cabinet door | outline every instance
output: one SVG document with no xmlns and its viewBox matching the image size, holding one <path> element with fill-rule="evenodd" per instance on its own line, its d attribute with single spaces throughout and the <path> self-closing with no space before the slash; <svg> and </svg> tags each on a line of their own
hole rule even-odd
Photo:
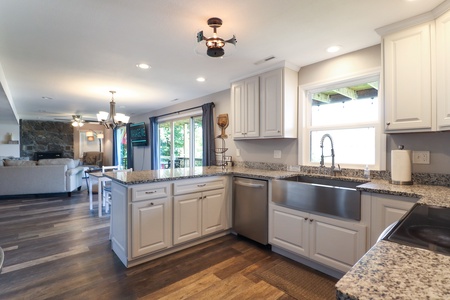
<svg viewBox="0 0 450 300">
<path fill-rule="evenodd" d="M 186 194 L 188 195 L 176 196 L 174 198 L 174 218 L 173 222 L 174 226 L 173 230 L 174 234 L 174 244 L 178 244 L 187 241 L 200 237 L 202 234 L 201 222 L 202 200 L 202 195 L 203 194 L 199 193 Z"/>
<path fill-rule="evenodd" d="M 132 213 L 131 218 L 131 255 L 133 258 L 167 248 L 172 246 L 172 241 L 171 237 L 172 233 L 172 209 L 171 200 L 167 198 L 158 199 L 131 203 L 131 209 Z"/>
<path fill-rule="evenodd" d="M 431 41 L 434 22 L 431 22 L 389 35 L 384 38 L 384 70 L 385 92 L 385 112 L 386 132 L 405 131 L 431 131 L 433 128 L 433 123 L 432 113 L 433 105 L 432 76 Z"/>
<path fill-rule="evenodd" d="M 250 78 L 233 83 L 231 89 L 231 95 L 233 118 L 233 130 L 234 138 L 238 139 L 240 138 L 255 137 L 259 137 L 260 104 L 259 93 L 259 76 L 255 76 Z"/>
<path fill-rule="evenodd" d="M 246 120 L 245 124 L 246 128 L 245 137 L 259 137 L 260 133 L 260 102 L 259 77 L 255 76 L 245 80 L 245 94 L 246 102 L 245 106 Z"/>
<path fill-rule="evenodd" d="M 448 12 L 436 20 L 436 38 L 437 42 L 436 44 L 437 88 L 437 121 L 439 130 L 446 130 L 450 129 L 450 52 L 450 12 Z"/>
<path fill-rule="evenodd" d="M 315 215 L 310 215 L 309 223 L 310 225 L 310 258 L 314 260 L 341 271 L 346 272 L 366 253 L 366 226 L 357 223 L 328 218 Z"/>
<path fill-rule="evenodd" d="M 228 228 L 227 223 L 226 212 L 225 189 L 219 189 L 217 190 L 207 191 L 202 193 L 202 235 L 204 235 L 224 230 Z"/>
<path fill-rule="evenodd" d="M 282 101 L 283 97 L 283 69 L 278 69 L 260 75 L 260 90 L 261 112 L 261 137 L 278 137 L 282 136 L 282 129 L 283 105 Z"/>
<path fill-rule="evenodd" d="M 411 209 L 414 204 L 418 199 L 414 198 L 388 195 L 376 194 L 372 194 L 371 205 L 371 242 L 371 247 L 375 244 L 377 240 L 380 235 L 384 230 L 386 228 L 393 223 L 398 221 L 403 215 Z"/>
<path fill-rule="evenodd" d="M 245 116 L 246 112 L 245 89 L 245 81 L 240 81 L 232 84 L 231 89 L 232 113 L 233 113 L 232 117 L 233 123 L 233 138 L 241 138 L 245 137 L 246 128 L 245 127 L 245 123 L 247 119 Z"/>
<path fill-rule="evenodd" d="M 293 253 L 305 256 L 309 256 L 309 246 L 308 215 L 307 213 L 302 212 L 271 204 L 269 207 L 269 244 L 280 247 Z"/>
</svg>

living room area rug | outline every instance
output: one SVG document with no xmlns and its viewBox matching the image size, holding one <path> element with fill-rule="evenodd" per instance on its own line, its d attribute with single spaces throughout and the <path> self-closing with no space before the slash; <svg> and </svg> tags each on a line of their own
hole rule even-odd
<svg viewBox="0 0 450 300">
<path fill-rule="evenodd" d="M 300 264 L 286 261 L 281 261 L 281 262 L 268 269 L 256 274 L 255 275 L 272 285 L 278 288 L 296 299 L 307 300 L 313 300 L 336 299 L 336 292 L 335 285 L 338 280 L 332 277 Z"/>
</svg>

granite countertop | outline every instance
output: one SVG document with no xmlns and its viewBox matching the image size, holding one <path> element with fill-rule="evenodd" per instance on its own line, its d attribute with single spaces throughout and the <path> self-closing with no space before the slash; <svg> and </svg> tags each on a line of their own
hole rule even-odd
<svg viewBox="0 0 450 300">
<path fill-rule="evenodd" d="M 113 180 L 123 184 L 128 185 L 166 181 L 202 177 L 222 175 L 249 176 L 249 177 L 265 179 L 274 179 L 285 178 L 300 175 L 304 176 L 330 178 L 330 175 L 304 173 L 281 170 L 270 170 L 239 167 L 229 167 L 225 168 L 214 166 L 209 167 L 182 168 L 172 169 L 148 170 L 143 171 L 123 172 L 107 172 L 103 175 L 110 178 Z M 364 183 L 368 181 L 361 178 L 345 177 L 332 177 L 340 180 L 349 181 L 354 181 Z"/>
<path fill-rule="evenodd" d="M 264 179 L 273 179 L 294 176 L 296 173 L 286 171 L 268 170 L 255 169 L 240 167 L 233 167 L 225 168 L 213 166 L 209 167 L 182 168 L 172 169 L 148 170 L 144 171 L 122 172 L 107 172 L 103 174 L 113 180 L 126 185 L 130 185 L 166 181 L 202 177 L 224 175 L 249 176 Z"/>
<path fill-rule="evenodd" d="M 336 284 L 337 292 L 337 299 L 441 299 L 450 299 L 450 256 L 448 256 L 423 249 L 410 247 L 387 241 L 382 240 L 373 246 L 343 278 Z"/>
</svg>

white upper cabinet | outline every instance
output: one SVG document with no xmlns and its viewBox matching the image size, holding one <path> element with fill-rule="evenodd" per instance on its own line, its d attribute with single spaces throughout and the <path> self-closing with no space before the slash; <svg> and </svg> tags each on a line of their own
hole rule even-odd
<svg viewBox="0 0 450 300">
<path fill-rule="evenodd" d="M 437 65 L 436 69 L 437 73 L 437 122 L 438 130 L 450 130 L 450 10 L 436 20 L 436 57 Z"/>
<path fill-rule="evenodd" d="M 385 99 L 385 125 L 386 132 L 405 131 L 429 131 L 433 130 L 433 120 L 432 115 L 434 99 L 432 77 L 432 37 L 434 29 L 434 22 L 429 22 L 424 24 L 385 36 L 384 41 L 384 79 L 385 87 L 384 91 Z"/>
<path fill-rule="evenodd" d="M 438 7 L 428 14 L 423 15 L 381 28 L 377 30 L 383 37 L 385 121 L 385 131 L 389 133 L 402 132 L 424 132 L 446 130 L 450 130 L 450 11 L 444 12 L 450 7 L 448 3 L 445 7 Z M 417 25 L 408 26 L 413 23 Z"/>
<path fill-rule="evenodd" d="M 281 68 L 242 80 L 233 83 L 231 89 L 231 95 L 233 118 L 233 127 L 234 139 L 244 139 L 283 138 L 297 138 L 297 98 L 298 72 L 287 68 Z"/>
<path fill-rule="evenodd" d="M 233 128 L 234 138 L 252 138 L 259 137 L 259 76 L 255 76 L 250 78 L 233 83 L 231 88 L 232 98 L 233 124 Z"/>
</svg>

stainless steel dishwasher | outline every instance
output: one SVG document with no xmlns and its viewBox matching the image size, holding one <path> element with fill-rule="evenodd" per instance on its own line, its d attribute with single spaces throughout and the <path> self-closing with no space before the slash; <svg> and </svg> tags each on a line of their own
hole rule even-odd
<svg viewBox="0 0 450 300">
<path fill-rule="evenodd" d="M 265 245 L 268 244 L 268 186 L 266 180 L 253 179 L 241 177 L 233 177 L 233 230 L 238 234 Z"/>
</svg>

